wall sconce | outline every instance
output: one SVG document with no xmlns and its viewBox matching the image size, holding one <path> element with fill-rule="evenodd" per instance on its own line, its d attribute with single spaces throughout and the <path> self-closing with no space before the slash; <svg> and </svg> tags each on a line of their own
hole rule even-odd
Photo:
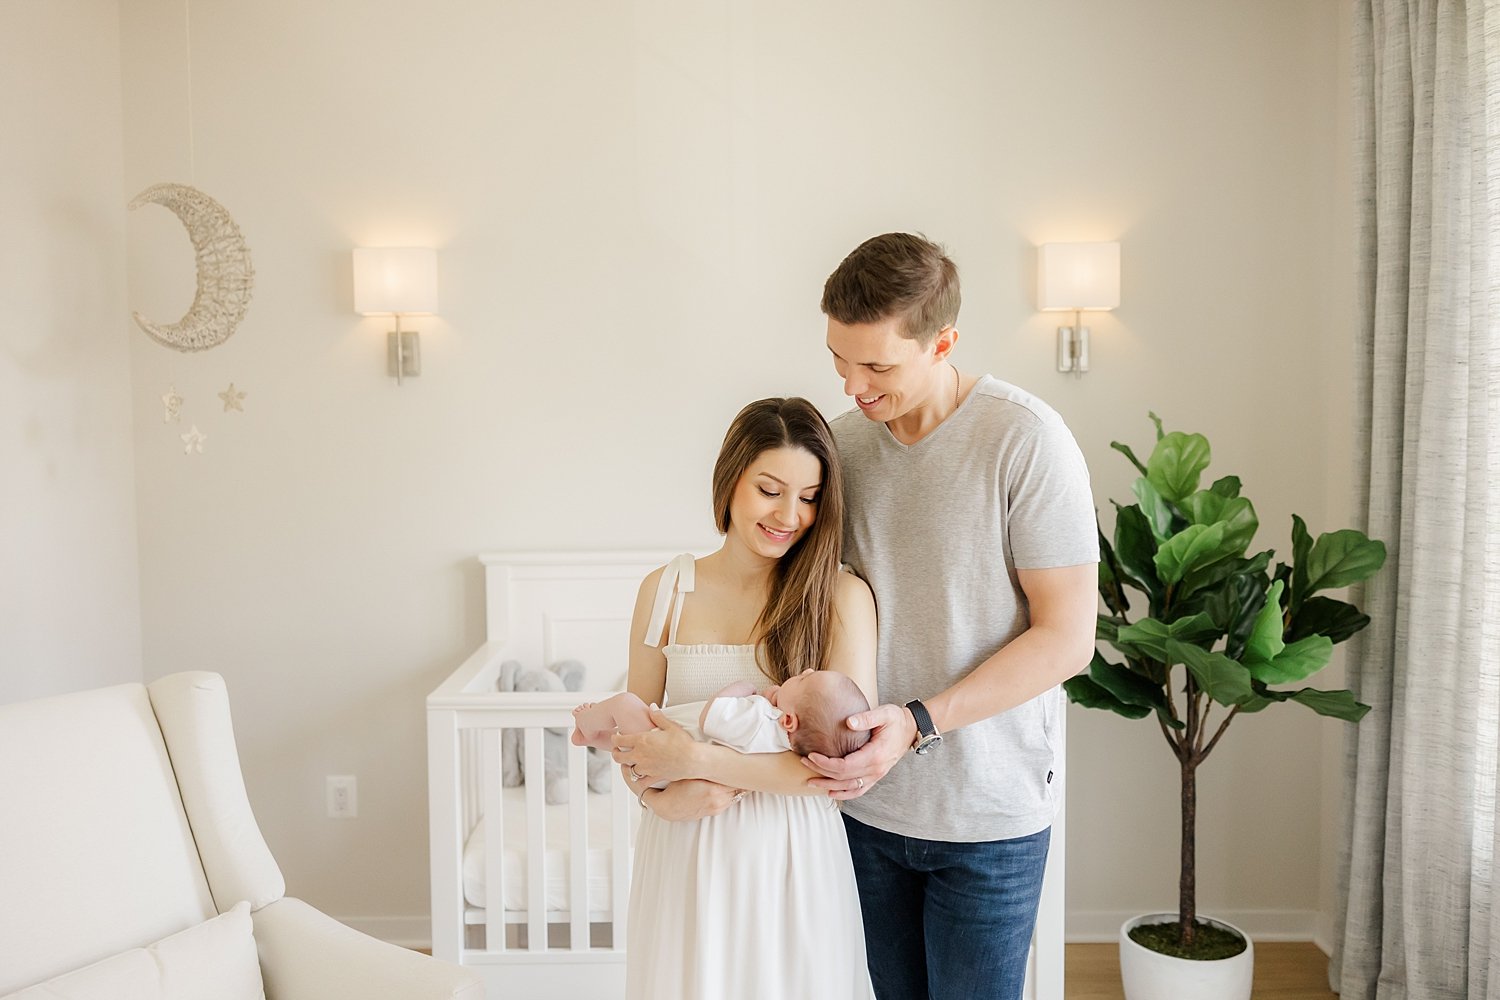
<svg viewBox="0 0 1500 1000">
<path fill-rule="evenodd" d="M 354 310 L 363 315 L 391 315 L 395 317 L 396 329 L 388 332 L 387 345 L 388 369 L 400 385 L 404 377 L 420 375 L 420 344 L 418 331 L 401 329 L 401 318 L 406 315 L 435 314 L 438 308 L 436 251 L 428 248 L 357 248 L 353 250 Z"/>
<path fill-rule="evenodd" d="M 1086 310 L 1108 311 L 1118 307 L 1120 296 L 1120 243 L 1061 243 L 1040 245 L 1038 253 L 1038 308 L 1043 311 L 1070 310 L 1075 313 L 1074 326 L 1058 328 L 1058 371 L 1075 373 L 1076 377 L 1089 370 L 1089 329 L 1081 325 L 1081 311 Z"/>
</svg>

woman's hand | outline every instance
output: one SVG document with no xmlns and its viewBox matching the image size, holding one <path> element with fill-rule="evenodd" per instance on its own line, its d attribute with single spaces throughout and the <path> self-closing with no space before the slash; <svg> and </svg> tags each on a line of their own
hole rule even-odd
<svg viewBox="0 0 1500 1000">
<path fill-rule="evenodd" d="M 745 793 L 734 788 L 701 779 L 674 780 L 666 789 L 647 789 L 641 798 L 646 807 L 661 818 L 673 822 L 695 820 L 722 813 L 736 804 Z"/>
<path fill-rule="evenodd" d="M 825 777 L 811 779 L 809 785 L 828 791 L 831 799 L 844 800 L 860 797 L 888 772 L 912 746 L 917 730 L 915 722 L 908 710 L 901 706 L 886 704 L 848 718 L 847 724 L 851 730 L 871 730 L 871 738 L 865 746 L 844 758 L 831 758 L 813 752 L 806 759 L 807 766 Z"/>
<path fill-rule="evenodd" d="M 671 720 L 658 708 L 652 707 L 651 718 L 658 729 L 635 734 L 616 734 L 613 738 L 613 759 L 629 770 L 629 779 L 649 785 L 661 781 L 677 782 L 686 779 L 699 777 L 698 744 L 684 728 Z"/>
</svg>

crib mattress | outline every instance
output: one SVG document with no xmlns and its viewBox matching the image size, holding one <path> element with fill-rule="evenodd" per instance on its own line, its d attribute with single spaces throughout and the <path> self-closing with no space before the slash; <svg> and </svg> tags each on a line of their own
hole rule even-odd
<svg viewBox="0 0 1500 1000">
<path fill-rule="evenodd" d="M 512 787 L 503 790 L 504 806 L 503 906 L 508 911 L 526 911 L 528 884 L 525 787 Z M 612 905 L 612 836 L 609 795 L 589 794 L 588 805 L 587 901 L 591 911 L 608 910 Z M 548 911 L 569 910 L 570 833 L 568 803 L 545 806 L 545 906 Z M 486 818 L 481 818 L 465 844 L 462 869 L 465 900 L 472 906 L 487 907 L 489 895 L 486 874 Z M 635 822 L 628 840 L 633 843 Z"/>
</svg>

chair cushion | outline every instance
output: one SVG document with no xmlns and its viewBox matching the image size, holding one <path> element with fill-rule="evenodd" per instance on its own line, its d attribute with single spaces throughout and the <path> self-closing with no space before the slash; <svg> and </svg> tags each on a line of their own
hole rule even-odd
<svg viewBox="0 0 1500 1000">
<path fill-rule="evenodd" d="M 248 901 L 242 901 L 224 914 L 158 941 L 146 948 L 131 949 L 94 964 L 14 993 L 0 1000 L 265 1000 Z"/>
<path fill-rule="evenodd" d="M 0 994 L 45 980 L 198 924 L 217 915 L 179 795 L 175 776 L 144 686 L 131 684 L 0 706 L 0 888 Z"/>
<path fill-rule="evenodd" d="M 246 793 L 234 737 L 225 681 L 219 674 L 198 671 L 172 674 L 148 685 L 148 695 L 170 756 L 180 795 L 196 841 L 197 851 L 215 901 L 221 909 L 239 900 L 249 900 L 253 910 L 282 897 L 285 889 L 284 879 L 259 830 Z"/>
</svg>

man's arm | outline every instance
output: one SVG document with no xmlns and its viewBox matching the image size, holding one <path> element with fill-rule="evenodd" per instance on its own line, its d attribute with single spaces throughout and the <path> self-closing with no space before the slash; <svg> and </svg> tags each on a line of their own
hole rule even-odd
<svg viewBox="0 0 1500 1000">
<path fill-rule="evenodd" d="M 1030 627 L 951 687 L 922 698 L 939 733 L 947 733 L 1004 712 L 1045 692 L 1080 671 L 1093 657 L 1097 612 L 1097 562 L 1068 567 L 1017 571 L 1018 581 L 1028 600 Z M 918 728 L 906 707 L 887 704 L 850 718 L 850 729 L 871 729 L 873 737 L 865 747 L 842 760 L 810 754 L 807 764 L 824 776 L 811 782 L 838 799 L 857 798 L 888 772 L 912 745 Z"/>
<path fill-rule="evenodd" d="M 922 699 L 941 734 L 993 716 L 1035 698 L 1081 671 L 1091 660 L 1094 652 L 1098 603 L 1098 577 L 1097 562 L 1071 567 L 1017 571 L 1018 580 L 1028 600 L 1031 624 L 1027 630 L 946 691 Z"/>
</svg>

